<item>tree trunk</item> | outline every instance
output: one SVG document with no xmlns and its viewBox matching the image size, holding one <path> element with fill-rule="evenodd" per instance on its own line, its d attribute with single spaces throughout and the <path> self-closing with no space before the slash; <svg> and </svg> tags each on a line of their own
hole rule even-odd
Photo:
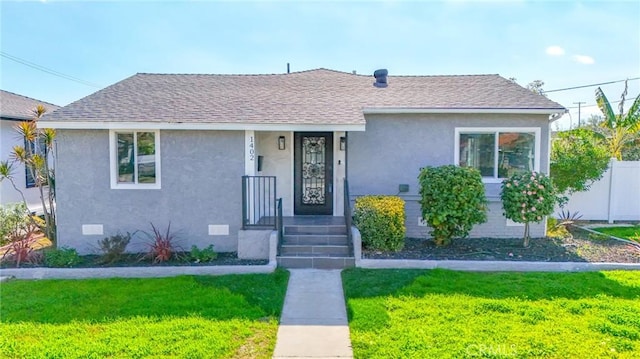
<svg viewBox="0 0 640 359">
<path fill-rule="evenodd" d="M 28 207 L 28 203 L 22 191 L 18 189 L 13 178 L 11 177 L 7 177 L 13 187 L 20 195 L 26 209 L 26 214 L 29 220 L 34 226 L 39 228 L 38 224 L 33 217 Z"/>
<path fill-rule="evenodd" d="M 54 181 L 52 181 L 53 176 L 51 174 L 48 164 L 49 157 L 48 156 L 48 150 L 45 154 L 44 162 L 46 178 L 48 187 L 47 196 L 49 206 L 48 211 L 45 208 L 45 215 L 48 219 L 47 229 L 48 239 L 54 243 L 55 246 L 56 226 L 55 204 L 54 198 L 55 194 Z"/>
<path fill-rule="evenodd" d="M 529 222 L 525 222 L 524 236 L 523 241 L 523 246 L 526 248 L 528 248 L 530 244 L 529 226 Z"/>
</svg>

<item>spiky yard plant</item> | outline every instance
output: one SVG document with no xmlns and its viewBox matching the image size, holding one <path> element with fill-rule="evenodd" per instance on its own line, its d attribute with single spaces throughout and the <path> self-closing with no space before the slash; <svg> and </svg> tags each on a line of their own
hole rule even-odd
<svg viewBox="0 0 640 359">
<path fill-rule="evenodd" d="M 169 260 L 177 253 L 177 245 L 176 247 L 177 236 L 171 232 L 171 222 L 167 227 L 166 232 L 163 232 L 152 223 L 151 222 L 152 233 L 146 233 L 150 240 L 147 244 L 148 248 L 147 257 L 151 258 L 154 263 L 161 263 Z"/>
</svg>

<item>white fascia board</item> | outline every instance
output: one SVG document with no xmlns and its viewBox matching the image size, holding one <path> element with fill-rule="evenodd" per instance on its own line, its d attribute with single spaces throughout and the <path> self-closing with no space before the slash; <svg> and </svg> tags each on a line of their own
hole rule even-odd
<svg viewBox="0 0 640 359">
<path fill-rule="evenodd" d="M 566 110 L 556 113 L 550 114 L 549 122 L 552 123 L 559 119 L 569 112 L 569 111 L 565 109 Z"/>
<path fill-rule="evenodd" d="M 37 123 L 39 128 L 72 129 L 89 129 L 148 130 L 244 130 L 267 131 L 307 131 L 322 132 L 345 131 L 365 131 L 365 124 L 358 125 L 354 124 L 349 125 L 341 124 L 266 124 L 244 123 L 218 123 L 152 122 L 147 121 L 135 122 L 77 121 L 41 121 Z"/>
<path fill-rule="evenodd" d="M 565 113 L 566 109 L 520 109 L 516 108 L 512 109 L 473 108 L 416 108 L 412 107 L 406 108 L 388 108 L 366 107 L 362 109 L 365 114 L 541 114 L 550 115 L 559 113 L 560 112 Z"/>
</svg>

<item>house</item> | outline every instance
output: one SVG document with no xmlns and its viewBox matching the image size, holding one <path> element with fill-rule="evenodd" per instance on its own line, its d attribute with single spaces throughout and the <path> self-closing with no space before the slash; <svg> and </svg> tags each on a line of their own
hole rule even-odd
<svg viewBox="0 0 640 359">
<path fill-rule="evenodd" d="M 186 247 L 213 244 L 218 251 L 237 251 L 253 226 L 273 223 L 279 208 L 285 217 L 322 215 L 340 219 L 344 214 L 344 179 L 348 179 L 350 199 L 367 194 L 400 195 L 406 202 L 408 237 L 427 236 L 420 214 L 417 177 L 421 167 L 454 164 L 477 167 L 482 173 L 490 203 L 489 222 L 474 228 L 471 237 L 522 237 L 523 228 L 503 218 L 499 196 L 501 177 L 525 169 L 548 172 L 550 122 L 566 111 L 562 106 L 497 75 L 445 76 L 387 76 L 385 71 L 377 71 L 378 78 L 322 69 L 285 74 L 257 75 L 136 74 L 45 116 L 39 126 L 57 128 L 57 209 L 59 245 L 76 247 L 80 252 L 90 252 L 98 239 L 116 232 L 148 228 L 150 222 L 178 229 Z M 531 236 L 544 236 L 544 223 L 532 226 Z"/>
<path fill-rule="evenodd" d="M 33 119 L 33 111 L 38 105 L 42 105 L 46 108 L 47 112 L 52 112 L 60 107 L 58 106 L 3 90 L 0 90 L 0 161 L 9 160 L 14 146 L 25 146 L 25 139 L 15 131 L 14 126 L 22 121 L 27 121 Z M 35 186 L 32 176 L 25 168 L 23 164 L 16 162 L 14 165 L 14 173 L 15 183 L 19 190 L 24 194 L 28 208 L 33 212 L 42 213 L 42 205 L 39 191 Z M 20 193 L 13 188 L 12 184 L 8 181 L 2 181 L 0 184 L 0 205 L 5 205 L 10 203 L 23 202 Z"/>
</svg>

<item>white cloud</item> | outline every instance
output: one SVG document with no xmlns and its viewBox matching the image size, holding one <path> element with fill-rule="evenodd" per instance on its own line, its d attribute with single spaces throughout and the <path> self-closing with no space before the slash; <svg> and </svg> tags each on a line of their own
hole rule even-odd
<svg viewBox="0 0 640 359">
<path fill-rule="evenodd" d="M 548 55 L 555 56 L 561 56 L 565 54 L 565 52 L 563 48 L 559 46 L 554 46 L 556 45 L 547 47 L 546 52 Z"/>
<path fill-rule="evenodd" d="M 596 63 L 595 62 L 595 61 L 592 57 L 585 55 L 574 55 L 573 57 L 574 61 L 578 62 L 579 63 L 588 65 Z"/>
</svg>

